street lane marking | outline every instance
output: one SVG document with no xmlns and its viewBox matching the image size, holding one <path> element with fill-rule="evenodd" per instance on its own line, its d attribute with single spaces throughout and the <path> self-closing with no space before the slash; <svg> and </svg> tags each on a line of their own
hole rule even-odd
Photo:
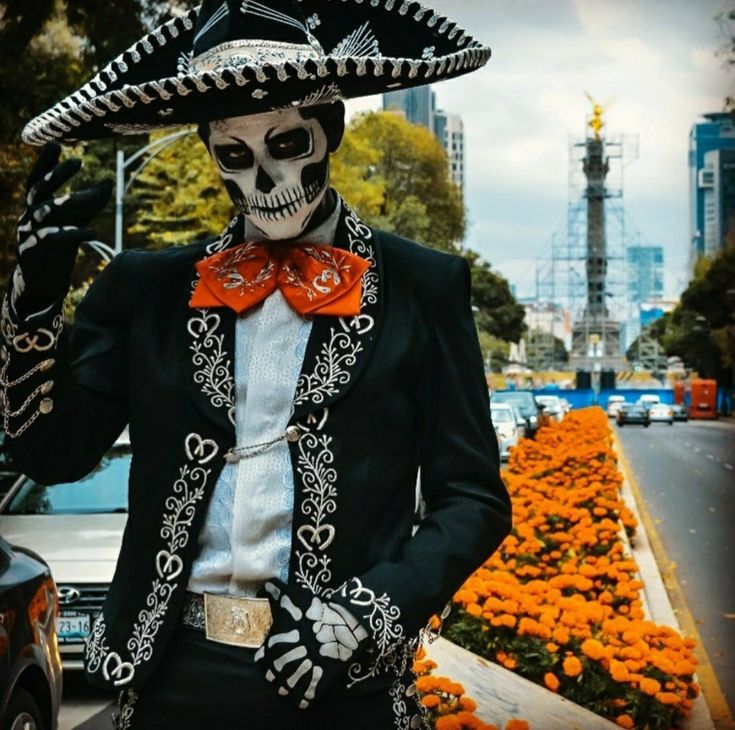
<svg viewBox="0 0 735 730">
<path fill-rule="evenodd" d="M 676 564 L 669 558 L 655 525 L 659 520 L 654 520 L 650 515 L 640 486 L 623 447 L 622 439 L 614 432 L 615 447 L 619 457 L 619 465 L 633 493 L 641 519 L 671 603 L 683 633 L 694 639 L 696 643 L 695 652 L 700 660 L 696 673 L 699 683 L 711 716 L 718 728 L 729 728 L 735 726 L 735 721 L 714 670 L 695 620 L 686 602 L 685 596 L 675 572 Z"/>
</svg>

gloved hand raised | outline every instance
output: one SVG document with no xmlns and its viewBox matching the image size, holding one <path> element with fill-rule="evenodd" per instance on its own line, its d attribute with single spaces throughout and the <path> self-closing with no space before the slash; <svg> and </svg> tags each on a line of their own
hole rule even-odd
<svg viewBox="0 0 735 730">
<path fill-rule="evenodd" d="M 11 301 L 21 318 L 44 310 L 67 294 L 78 249 L 81 242 L 95 240 L 96 233 L 86 225 L 108 202 L 112 189 L 112 180 L 106 180 L 86 189 L 59 197 L 53 197 L 54 193 L 77 173 L 81 166 L 81 159 L 72 158 L 58 164 L 61 148 L 56 142 L 45 145 L 27 181 L 27 207 L 18 222 L 18 264 L 13 276 Z"/>
<path fill-rule="evenodd" d="M 257 594 L 269 599 L 273 620 L 268 637 L 255 654 L 255 660 L 264 666 L 266 679 L 274 684 L 281 696 L 291 695 L 301 709 L 307 708 L 314 699 L 320 696 L 341 677 L 346 674 L 349 663 L 359 646 L 366 647 L 367 631 L 350 612 L 339 604 L 325 600 L 303 589 L 285 585 L 282 581 L 271 578 Z"/>
</svg>

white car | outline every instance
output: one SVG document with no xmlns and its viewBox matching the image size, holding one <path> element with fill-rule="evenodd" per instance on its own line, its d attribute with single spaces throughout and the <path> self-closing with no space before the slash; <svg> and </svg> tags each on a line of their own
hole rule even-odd
<svg viewBox="0 0 735 730">
<path fill-rule="evenodd" d="M 638 403 L 642 404 L 648 407 L 656 404 L 660 404 L 660 396 L 655 394 L 644 394 L 639 397 Z"/>
<path fill-rule="evenodd" d="M 9 543 L 30 549 L 40 555 L 50 566 L 58 587 L 60 611 L 56 626 L 64 669 L 82 669 L 83 643 L 107 593 L 118 558 L 128 511 L 127 502 L 128 480 L 131 458 L 130 445 L 127 438 L 120 438 L 92 473 L 78 482 L 48 486 L 41 485 L 26 477 L 20 477 L 0 503 L 0 532 Z"/>
<path fill-rule="evenodd" d="M 545 416 L 546 414 L 554 421 L 559 422 L 563 420 L 565 413 L 561 398 L 559 396 L 551 395 L 540 395 L 536 397 L 537 403 L 544 407 Z"/>
<path fill-rule="evenodd" d="M 508 460 L 511 448 L 517 445 L 520 437 L 516 421 L 516 416 L 511 405 L 504 403 L 491 403 L 491 417 L 496 433 L 500 450 L 501 460 Z"/>
<path fill-rule="evenodd" d="M 674 419 L 674 411 L 671 406 L 659 403 L 655 403 L 650 406 L 649 411 L 649 418 L 651 422 L 662 422 L 670 424 L 668 425 L 673 425 Z"/>
<path fill-rule="evenodd" d="M 609 418 L 616 418 L 618 412 L 623 405 L 626 401 L 624 396 L 615 395 L 611 395 L 608 399 L 606 413 Z"/>
</svg>

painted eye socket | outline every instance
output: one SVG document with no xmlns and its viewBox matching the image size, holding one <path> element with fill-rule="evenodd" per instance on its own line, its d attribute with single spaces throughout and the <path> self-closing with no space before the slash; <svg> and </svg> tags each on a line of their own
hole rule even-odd
<svg viewBox="0 0 735 730">
<path fill-rule="evenodd" d="M 254 156 L 252 150 L 244 144 L 234 144 L 230 145 L 215 145 L 214 152 L 216 159 L 224 171 L 236 171 L 248 169 L 254 165 Z"/>
<path fill-rule="evenodd" d="M 297 128 L 274 136 L 267 139 L 267 143 L 269 151 L 272 157 L 279 160 L 300 158 L 309 156 L 312 152 L 312 136 L 306 128 Z"/>
</svg>

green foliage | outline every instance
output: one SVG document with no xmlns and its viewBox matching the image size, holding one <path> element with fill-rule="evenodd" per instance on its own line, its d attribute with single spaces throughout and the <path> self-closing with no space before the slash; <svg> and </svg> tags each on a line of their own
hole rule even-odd
<svg viewBox="0 0 735 730">
<path fill-rule="evenodd" d="M 355 118 L 348 127 L 343 144 L 332 159 L 332 183 L 362 218 L 370 224 L 439 249 L 456 253 L 465 231 L 465 216 L 461 193 L 450 177 L 446 153 L 434 135 L 424 127 L 411 124 L 399 115 L 385 112 L 369 112 Z"/>
<path fill-rule="evenodd" d="M 476 252 L 465 249 L 464 254 L 471 266 L 472 280 L 472 294 L 473 304 L 477 307 L 476 318 L 478 329 L 508 342 L 518 342 L 525 331 L 524 317 L 525 313 L 523 306 L 516 301 L 511 292 L 507 280 L 492 270 L 490 264 L 482 260 Z"/>
<path fill-rule="evenodd" d="M 163 149 L 144 169 L 135 181 L 131 189 L 139 206 L 128 232 L 134 239 L 126 240 L 125 246 L 137 245 L 154 248 L 185 244 L 220 232 L 234 213 L 232 204 L 224 189 L 216 168 L 196 132 L 175 141 Z M 152 133 L 150 142 L 164 138 L 171 131 Z"/>
<path fill-rule="evenodd" d="M 667 314 L 652 326 L 650 333 L 661 342 L 667 354 L 679 356 L 689 366 L 693 368 L 703 377 L 715 378 L 724 387 L 732 386 L 735 381 L 735 247 L 729 246 L 716 258 L 709 260 L 703 259 L 698 265 L 695 276 L 682 295 L 680 303 L 673 312 Z"/>
</svg>

